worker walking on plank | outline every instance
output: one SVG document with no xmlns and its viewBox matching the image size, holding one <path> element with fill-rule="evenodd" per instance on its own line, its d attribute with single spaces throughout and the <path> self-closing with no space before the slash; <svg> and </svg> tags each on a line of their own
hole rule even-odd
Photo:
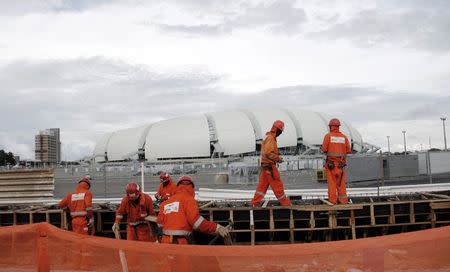
<svg viewBox="0 0 450 272">
<path fill-rule="evenodd" d="M 168 173 L 164 172 L 160 172 L 160 184 L 158 190 L 155 195 L 155 198 L 160 202 L 162 202 L 166 200 L 174 194 L 177 188 L 176 184 L 173 181 L 171 177 Z"/>
<path fill-rule="evenodd" d="M 127 240 L 134 240 L 155 242 L 156 238 L 153 234 L 149 222 L 144 219 L 149 215 L 156 215 L 153 206 L 153 202 L 150 196 L 142 192 L 138 184 L 132 182 L 126 185 L 126 196 L 122 200 L 120 205 L 116 212 L 115 222 L 112 228 L 115 231 L 121 230 L 119 225 L 124 215 L 127 215 Z"/>
<path fill-rule="evenodd" d="M 63 199 L 59 203 L 59 207 L 64 209 L 68 207 L 72 220 L 72 231 L 76 233 L 83 234 L 94 234 L 94 218 L 92 202 L 92 194 L 89 189 L 90 189 L 91 185 L 90 183 L 91 179 L 88 175 L 79 180 L 78 185 L 75 191 L 70 193 Z"/>
<path fill-rule="evenodd" d="M 159 213 L 157 219 L 158 226 L 162 229 L 162 243 L 179 244 L 190 244 L 190 236 L 193 230 L 196 230 L 207 233 L 216 233 L 223 237 L 230 235 L 228 229 L 214 222 L 210 222 L 200 215 L 197 203 L 195 199 L 194 182 L 190 176 L 182 176 L 177 183 L 177 189 L 172 197 L 161 204 Z"/>
<path fill-rule="evenodd" d="M 252 206 L 258 206 L 264 197 L 270 184 L 270 186 L 279 202 L 284 206 L 290 206 L 291 202 L 284 192 L 283 183 L 281 180 L 279 171 L 276 164 L 283 162 L 282 158 L 278 155 L 277 138 L 284 131 L 284 123 L 278 119 L 274 123 L 270 131 L 266 133 L 266 138 L 263 140 L 261 150 L 261 163 L 259 181 L 257 188 L 251 203 Z"/>
<path fill-rule="evenodd" d="M 328 200 L 333 204 L 339 203 L 344 204 L 348 204 L 348 198 L 346 192 L 346 173 L 345 169 L 346 163 L 346 158 L 347 154 L 351 154 L 351 148 L 347 136 L 339 131 L 340 121 L 334 118 L 330 120 L 329 124 L 330 132 L 325 135 L 322 146 L 322 150 L 326 155 L 325 169 L 327 177 L 328 189 Z"/>
</svg>

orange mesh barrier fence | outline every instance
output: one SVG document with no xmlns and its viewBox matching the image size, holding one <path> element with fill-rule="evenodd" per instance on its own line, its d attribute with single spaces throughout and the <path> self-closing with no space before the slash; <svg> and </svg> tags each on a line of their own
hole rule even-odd
<svg viewBox="0 0 450 272">
<path fill-rule="evenodd" d="M 209 271 L 346 271 L 450 271 L 450 227 L 445 227 L 408 233 L 372 238 L 331 242 L 279 245 L 249 246 L 215 246 L 171 245 L 129 241 L 121 241 L 107 238 L 83 236 L 59 229 L 46 223 L 0 228 L 0 271 Z"/>
</svg>

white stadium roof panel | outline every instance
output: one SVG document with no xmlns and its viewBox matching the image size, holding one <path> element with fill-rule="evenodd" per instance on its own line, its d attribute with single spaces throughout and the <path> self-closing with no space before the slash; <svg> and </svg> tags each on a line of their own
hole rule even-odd
<svg viewBox="0 0 450 272">
<path fill-rule="evenodd" d="M 253 109 L 249 110 L 252 116 L 259 125 L 260 131 L 257 131 L 257 128 L 255 128 L 258 139 L 265 139 L 265 133 L 269 131 L 272 127 L 273 123 L 277 120 L 281 120 L 284 122 L 285 126 L 283 133 L 277 138 L 278 147 L 297 146 L 297 131 L 294 123 L 286 112 L 280 109 L 272 108 L 266 109 Z"/>
<path fill-rule="evenodd" d="M 145 147 L 145 155 L 147 160 L 154 160 L 160 158 L 179 158 L 202 157 L 210 157 L 210 144 L 208 124 L 205 116 L 199 116 L 197 117 L 183 117 L 159 122 L 152 125 L 147 135 Z"/>
<path fill-rule="evenodd" d="M 145 138 L 150 127 L 151 126 L 147 125 L 136 128 L 132 128 L 128 129 L 120 130 L 114 133 L 111 137 L 107 148 L 108 160 L 111 161 L 118 161 L 127 159 L 132 158 L 137 158 L 137 153 L 139 149 L 143 147 Z"/>
<path fill-rule="evenodd" d="M 224 112 L 220 112 L 208 113 L 207 115 L 211 117 L 214 122 L 217 134 L 218 142 L 224 151 L 224 155 L 229 155 L 254 152 L 256 147 L 254 130 L 249 119 L 245 113 L 238 111 L 226 111 Z"/>
<path fill-rule="evenodd" d="M 112 132 L 104 134 L 96 144 L 94 151 L 95 162 L 104 162 L 105 160 L 105 154 L 107 151 L 107 146 L 110 138 L 113 133 L 114 132 Z"/>
<path fill-rule="evenodd" d="M 303 143 L 307 145 L 321 145 L 324 137 L 327 132 L 328 134 L 328 128 L 321 116 L 315 112 L 297 109 L 289 109 L 289 111 L 293 116 L 298 124 L 301 128 Z"/>
</svg>

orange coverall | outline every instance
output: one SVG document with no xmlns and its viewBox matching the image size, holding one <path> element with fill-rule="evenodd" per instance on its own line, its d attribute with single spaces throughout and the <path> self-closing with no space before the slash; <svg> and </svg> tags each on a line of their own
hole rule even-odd
<svg viewBox="0 0 450 272">
<path fill-rule="evenodd" d="M 155 194 L 155 198 L 160 198 L 161 200 L 161 202 L 166 200 L 174 194 L 177 188 L 177 185 L 170 179 L 167 183 L 161 182 L 158 189 L 157 193 Z"/>
<path fill-rule="evenodd" d="M 136 200 L 132 200 L 127 196 L 123 197 L 120 205 L 116 212 L 115 223 L 120 223 L 124 215 L 127 215 L 127 240 L 131 240 L 146 241 L 155 242 L 156 238 L 151 230 L 150 223 L 144 219 L 149 215 L 156 216 L 153 206 L 153 202 L 149 195 L 140 192 L 139 196 Z"/>
<path fill-rule="evenodd" d="M 273 127 L 270 132 L 266 132 L 266 137 L 262 143 L 261 152 L 261 163 L 260 176 L 259 183 L 251 203 L 252 206 L 257 206 L 261 202 L 265 195 L 269 186 L 269 184 L 281 205 L 286 206 L 290 206 L 291 204 L 290 200 L 285 194 L 283 186 L 283 183 L 280 178 L 280 174 L 275 163 L 282 162 L 278 154 L 278 150 L 276 138 L 276 128 Z"/>
<path fill-rule="evenodd" d="M 75 192 L 69 193 L 65 198 L 60 201 L 59 206 L 62 208 L 68 208 L 72 219 L 72 231 L 76 233 L 83 234 L 88 234 L 88 218 L 93 218 L 92 194 L 89 190 L 89 185 L 84 182 L 80 182 L 76 188 Z M 93 235 L 95 230 L 92 227 L 90 234 Z"/>
<path fill-rule="evenodd" d="M 339 127 L 331 126 L 330 128 L 330 132 L 325 135 L 322 146 L 322 151 L 327 154 L 326 161 L 324 168 L 326 172 L 328 185 L 328 197 L 330 202 L 334 204 L 338 202 L 342 204 L 348 203 L 348 198 L 346 192 L 346 172 L 344 168 L 346 161 L 346 155 L 351 153 L 351 149 L 348 138 L 344 134 L 339 131 Z M 330 164 L 334 165 L 333 169 L 330 169 Z"/>
<path fill-rule="evenodd" d="M 179 185 L 174 195 L 168 200 L 162 203 L 160 207 L 160 211 L 157 218 L 157 224 L 162 230 L 163 235 L 160 243 L 189 244 L 188 238 L 194 229 L 207 233 L 214 233 L 217 227 L 217 223 L 209 221 L 200 215 L 197 203 L 193 196 L 195 196 L 194 189 L 191 185 Z"/>
</svg>

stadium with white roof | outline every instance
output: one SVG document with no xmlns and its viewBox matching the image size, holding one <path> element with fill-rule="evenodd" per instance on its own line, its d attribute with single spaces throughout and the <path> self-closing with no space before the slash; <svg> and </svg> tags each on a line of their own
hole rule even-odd
<svg viewBox="0 0 450 272">
<path fill-rule="evenodd" d="M 269 108 L 263 109 L 237 110 L 207 113 L 195 116 L 189 116 L 166 120 L 135 128 L 131 128 L 108 133 L 104 135 L 97 143 L 94 152 L 95 162 L 134 160 L 140 158 L 151 162 L 165 160 L 194 159 L 237 156 L 250 156 L 257 155 L 261 142 L 275 120 L 282 120 L 285 124 L 285 129 L 278 139 L 278 146 L 283 154 L 295 155 L 304 154 L 318 149 L 322 142 L 324 136 L 328 131 L 328 121 L 333 117 L 328 114 L 292 108 Z M 365 152 L 366 148 L 360 133 L 347 122 L 341 119 L 341 131 L 349 137 L 353 152 Z"/>
</svg>

